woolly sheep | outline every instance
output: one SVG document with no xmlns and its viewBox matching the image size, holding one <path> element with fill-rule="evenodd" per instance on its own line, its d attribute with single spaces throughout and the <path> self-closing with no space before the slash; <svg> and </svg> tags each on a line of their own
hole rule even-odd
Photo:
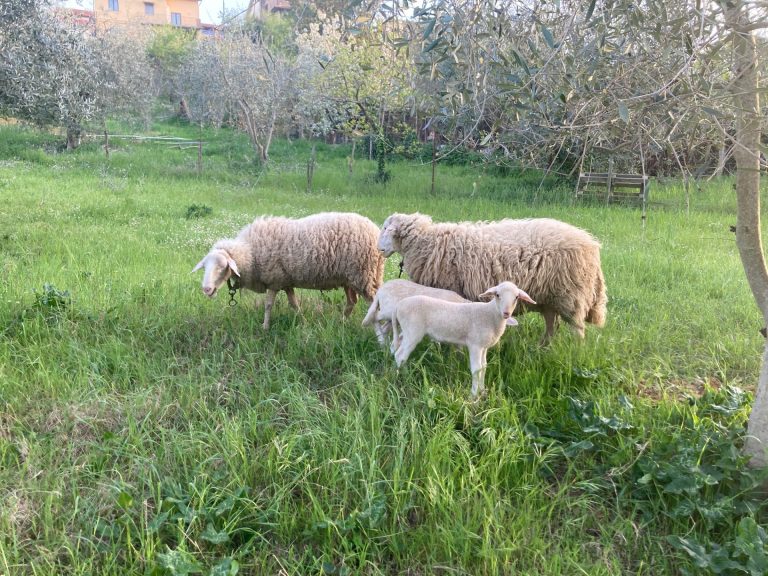
<svg viewBox="0 0 768 576">
<path fill-rule="evenodd" d="M 391 320 L 397 304 L 406 297 L 417 295 L 423 295 L 454 302 L 469 302 L 464 298 L 452 291 L 428 287 L 404 279 L 396 279 L 384 283 L 377 292 L 362 323 L 363 326 L 373 325 L 379 342 L 382 346 L 386 346 L 386 336 L 391 330 Z"/>
<path fill-rule="evenodd" d="M 206 296 L 213 297 L 222 284 L 234 276 L 236 285 L 260 293 L 266 292 L 263 328 L 269 329 L 271 311 L 277 292 L 284 289 L 291 307 L 298 311 L 299 307 L 294 288 L 325 290 L 343 287 L 346 294 L 345 316 L 351 315 L 359 293 L 370 303 L 383 279 L 384 259 L 377 249 L 378 227 L 368 219 L 355 213 L 320 213 L 299 219 L 265 216 L 258 218 L 241 230 L 236 239 L 226 239 L 216 242 L 210 252 L 194 267 L 193 271 L 205 268 L 202 289 Z"/>
<path fill-rule="evenodd" d="M 483 390 L 487 350 L 499 341 L 507 324 L 517 324 L 512 315 L 519 299 L 535 306 L 530 296 L 511 282 L 503 282 L 479 294 L 480 298 L 493 298 L 489 303 L 474 302 L 456 303 L 423 296 L 414 296 L 403 299 L 397 306 L 392 320 L 393 330 L 393 346 L 396 346 L 395 360 L 399 368 L 426 334 L 436 341 L 468 347 L 472 381 L 471 396 L 476 399 Z"/>
<path fill-rule="evenodd" d="M 386 257 L 397 251 L 402 255 L 404 269 L 412 280 L 420 284 L 451 290 L 471 300 L 476 300 L 484 288 L 511 278 L 539 304 L 522 307 L 540 312 L 545 320 L 546 329 L 542 342 L 546 344 L 553 335 L 560 315 L 583 338 L 586 321 L 601 327 L 605 323 L 607 295 L 600 260 L 600 244 L 592 235 L 567 223 L 547 218 L 470 223 L 433 223 L 430 217 L 419 213 L 409 214 L 396 213 L 385 219 L 379 239 L 379 248 Z"/>
</svg>

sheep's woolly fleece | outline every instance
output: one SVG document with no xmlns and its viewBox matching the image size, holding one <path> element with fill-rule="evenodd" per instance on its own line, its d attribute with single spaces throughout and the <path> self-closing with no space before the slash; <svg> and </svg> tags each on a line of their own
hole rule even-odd
<svg viewBox="0 0 768 576">
<path fill-rule="evenodd" d="M 236 238 L 218 241 L 212 248 L 225 250 L 236 261 L 241 276 L 239 281 L 243 287 L 258 292 L 290 288 L 329 289 L 348 286 L 370 301 L 383 280 L 384 260 L 377 249 L 378 228 L 371 220 L 354 213 L 330 213 L 321 213 L 298 219 L 270 216 L 259 217 L 243 229 Z"/>
<path fill-rule="evenodd" d="M 600 244 L 592 235 L 571 225 L 552 219 L 503 220 L 496 222 L 433 223 L 429 215 L 415 214 L 391 214 L 383 224 L 378 246 L 387 256 L 396 251 L 402 255 L 404 269 L 410 278 L 419 284 L 451 290 L 475 301 L 486 288 L 504 281 L 512 281 L 529 294 L 538 304 L 526 307 L 546 315 L 550 311 L 559 314 L 576 328 L 583 330 L 584 321 L 601 326 L 605 323 L 607 298 L 600 260 Z"/>
</svg>

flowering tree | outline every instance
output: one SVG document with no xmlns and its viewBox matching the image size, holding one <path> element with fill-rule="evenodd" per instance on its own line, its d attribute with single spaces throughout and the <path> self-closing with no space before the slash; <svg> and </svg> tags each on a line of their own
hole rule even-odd
<svg viewBox="0 0 768 576">
<path fill-rule="evenodd" d="M 299 110 L 312 120 L 320 132 L 335 130 L 348 134 L 380 132 L 385 125 L 387 114 L 415 107 L 415 71 L 411 59 L 384 39 L 390 32 L 382 25 L 351 35 L 345 28 L 342 20 L 326 18 L 321 15 L 321 20 L 311 24 L 297 38 L 298 64 L 304 72 L 304 80 L 299 97 Z"/>
</svg>

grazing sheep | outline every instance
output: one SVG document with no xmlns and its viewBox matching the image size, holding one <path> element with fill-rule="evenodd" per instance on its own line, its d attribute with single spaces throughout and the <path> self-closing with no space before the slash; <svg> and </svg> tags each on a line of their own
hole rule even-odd
<svg viewBox="0 0 768 576">
<path fill-rule="evenodd" d="M 451 290 L 471 300 L 476 300 L 484 288 L 510 278 L 530 294 L 538 304 L 522 307 L 540 312 L 545 319 L 546 329 L 542 342 L 546 344 L 553 336 L 559 315 L 563 317 L 582 338 L 586 321 L 601 327 L 605 321 L 607 296 L 600 260 L 600 243 L 588 233 L 568 224 L 552 219 L 504 220 L 497 222 L 461 223 L 433 223 L 429 215 L 415 214 L 393 214 L 385 220 L 379 239 L 379 248 L 386 257 L 397 251 L 402 255 L 404 269 L 412 280 L 424 285 Z"/>
<path fill-rule="evenodd" d="M 464 298 L 452 291 L 428 287 L 407 280 L 398 279 L 385 282 L 377 292 L 362 323 L 363 327 L 373 324 L 379 343 L 386 347 L 386 336 L 391 330 L 391 321 L 397 304 L 406 297 L 417 295 L 422 295 L 454 302 L 469 302 Z"/>
<path fill-rule="evenodd" d="M 298 219 L 267 216 L 258 218 L 244 228 L 235 239 L 219 240 L 193 270 L 205 269 L 202 290 L 206 296 L 213 297 L 222 284 L 234 277 L 236 285 L 260 293 L 267 292 L 263 328 L 269 329 L 271 309 L 278 291 L 285 290 L 290 306 L 299 310 L 294 288 L 325 290 L 343 287 L 348 298 L 344 313 L 346 317 L 352 312 L 359 293 L 370 303 L 383 279 L 384 259 L 377 249 L 378 227 L 368 219 L 355 213 L 321 213 Z"/>
<path fill-rule="evenodd" d="M 396 345 L 395 360 L 399 368 L 426 334 L 437 341 L 468 347 L 472 382 L 471 397 L 476 398 L 483 390 L 487 350 L 498 342 L 504 332 L 506 324 L 517 324 L 512 315 L 519 299 L 533 305 L 537 304 L 526 293 L 510 282 L 503 282 L 479 295 L 480 298 L 492 298 L 491 302 L 483 303 L 477 302 L 455 303 L 423 296 L 414 296 L 403 299 L 397 306 L 392 320 L 393 334 L 393 346 Z"/>
</svg>

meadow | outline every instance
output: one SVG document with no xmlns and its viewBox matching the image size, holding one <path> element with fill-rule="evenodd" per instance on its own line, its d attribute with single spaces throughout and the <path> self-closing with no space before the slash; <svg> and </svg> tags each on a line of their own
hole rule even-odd
<svg viewBox="0 0 768 576">
<path fill-rule="evenodd" d="M 390 182 L 374 183 L 375 162 L 357 156 L 351 175 L 346 167 L 349 147 L 318 144 L 312 191 L 307 191 L 308 142 L 278 141 L 267 169 L 257 168 L 243 139 L 227 131 L 206 132 L 202 174 L 196 171 L 196 150 L 118 139 L 108 159 L 97 140 L 72 153 L 61 152 L 54 136 L 12 126 L 0 132 L 0 574 L 411 575 L 569 575 L 764 574 L 768 568 L 765 503 L 753 489 L 763 480 L 739 455 L 762 350 L 761 319 L 744 278 L 734 241 L 735 195 L 729 178 L 700 183 L 687 200 L 679 182 L 654 182 L 645 226 L 638 208 L 572 202 L 573 182 L 476 166 L 438 166 L 435 193 L 430 192 L 431 167 L 408 159 L 392 160 Z M 486 399 L 470 404 L 467 354 L 450 347 L 423 343 L 400 372 L 361 322 L 366 310 L 363 301 L 345 321 L 342 291 L 299 291 L 302 313 L 294 313 L 280 294 L 268 333 L 261 330 L 263 296 L 244 292 L 231 307 L 225 293 L 207 300 L 192 269 L 216 239 L 233 236 L 258 214 L 299 216 L 325 210 L 358 211 L 379 224 L 392 212 L 421 211 L 440 221 L 548 216 L 588 229 L 600 240 L 609 299 L 607 326 L 589 328 L 583 342 L 562 327 L 549 348 L 538 346 L 544 321 L 528 314 L 489 353 Z M 195 136 L 197 131 L 165 124 L 157 132 Z M 385 279 L 398 277 L 397 254 L 387 261 Z"/>
</svg>

